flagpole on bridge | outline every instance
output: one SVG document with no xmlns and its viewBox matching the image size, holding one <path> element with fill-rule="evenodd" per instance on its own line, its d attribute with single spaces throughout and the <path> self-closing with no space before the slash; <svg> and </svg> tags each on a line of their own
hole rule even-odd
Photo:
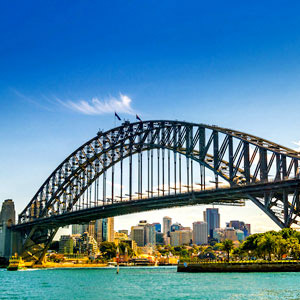
<svg viewBox="0 0 300 300">
<path fill-rule="evenodd" d="M 121 119 L 119 115 L 115 112 L 114 119 L 114 129 L 116 126 L 116 120 L 117 118 L 120 122 L 121 120 Z"/>
</svg>

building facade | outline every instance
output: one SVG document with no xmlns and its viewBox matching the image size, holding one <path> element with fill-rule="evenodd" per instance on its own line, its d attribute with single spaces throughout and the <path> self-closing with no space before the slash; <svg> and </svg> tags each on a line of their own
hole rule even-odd
<svg viewBox="0 0 300 300">
<path fill-rule="evenodd" d="M 72 236 L 68 235 L 63 235 L 60 237 L 59 244 L 59 253 L 64 254 L 73 254 L 73 252 L 74 244 L 75 244 L 73 239 Z"/>
<path fill-rule="evenodd" d="M 145 239 L 144 226 L 132 226 L 131 229 L 131 237 L 136 243 L 138 247 L 143 247 L 145 244 Z"/>
<path fill-rule="evenodd" d="M 171 230 L 172 219 L 169 217 L 164 217 L 163 220 L 163 233 L 167 235 L 168 237 Z"/>
<path fill-rule="evenodd" d="M 208 227 L 206 222 L 198 221 L 193 223 L 193 243 L 197 245 L 207 244 L 208 242 Z"/>
<path fill-rule="evenodd" d="M 204 213 L 204 220 L 207 224 L 208 229 L 208 233 L 209 237 L 213 238 L 213 230 L 216 228 L 220 228 L 220 218 L 219 209 L 217 208 L 207 208 L 205 212 Z"/>
</svg>

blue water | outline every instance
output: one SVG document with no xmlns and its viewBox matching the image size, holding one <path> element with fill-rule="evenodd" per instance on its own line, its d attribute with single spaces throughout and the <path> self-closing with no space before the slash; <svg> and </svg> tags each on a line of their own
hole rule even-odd
<svg viewBox="0 0 300 300">
<path fill-rule="evenodd" d="M 33 270 L 10 272 L 0 268 L 0 299 L 83 299 L 101 299 L 105 300 L 116 299 L 191 299 L 212 300 L 223 299 L 227 300 L 236 299 L 270 299 L 274 300 L 291 299 L 300 299 L 300 273 L 217 273 L 177 273 L 175 268 L 169 267 L 149 268 L 121 268 L 118 276 L 115 268 L 83 269 L 61 269 Z"/>
</svg>

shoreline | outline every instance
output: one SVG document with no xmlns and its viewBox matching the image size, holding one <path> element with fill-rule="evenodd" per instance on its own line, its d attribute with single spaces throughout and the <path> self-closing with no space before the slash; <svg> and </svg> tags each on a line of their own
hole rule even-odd
<svg viewBox="0 0 300 300">
<path fill-rule="evenodd" d="M 45 263 L 47 264 L 31 266 L 26 266 L 26 269 L 77 269 L 87 269 L 91 268 L 95 269 L 99 268 L 116 269 L 117 269 L 117 266 L 111 266 L 107 264 L 83 264 L 63 263 Z M 123 268 L 133 268 L 142 267 L 149 268 L 168 267 L 177 267 L 177 265 L 126 265 L 121 265 L 118 267 Z"/>
<path fill-rule="evenodd" d="M 273 261 L 268 262 L 264 261 L 234 261 L 230 262 L 210 262 L 192 263 L 182 262 L 178 264 L 177 268 L 177 272 L 189 272 L 193 273 L 200 272 L 206 273 L 211 272 L 218 272 L 222 273 L 227 272 L 300 272 L 300 261 Z"/>
</svg>

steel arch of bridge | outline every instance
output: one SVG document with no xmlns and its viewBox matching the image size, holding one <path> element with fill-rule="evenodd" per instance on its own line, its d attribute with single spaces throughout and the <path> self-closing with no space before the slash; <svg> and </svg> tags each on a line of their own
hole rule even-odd
<svg viewBox="0 0 300 300">
<path fill-rule="evenodd" d="M 98 199 L 80 205 L 81 198 L 92 184 L 96 184 L 99 176 L 103 177 L 103 187 L 106 183 L 107 170 L 112 169 L 111 179 L 114 186 L 114 166 L 119 163 L 121 170 L 121 189 L 125 182 L 122 171 L 123 161 L 128 160 L 128 197 L 123 196 L 122 191 L 118 197 L 112 190 L 109 204 L 106 200 L 105 192 L 103 192 L 101 205 L 114 207 L 120 204 L 124 206 L 133 206 L 134 194 L 132 187 L 132 156 L 138 156 L 138 202 L 134 206 L 141 204 L 146 198 L 150 200 L 162 197 L 171 199 L 169 206 L 183 205 L 175 199 L 183 199 L 185 194 L 190 198 L 203 195 L 207 192 L 205 176 L 205 170 L 209 170 L 215 175 L 214 190 L 210 192 L 217 202 L 230 202 L 234 203 L 241 199 L 249 199 L 262 209 L 279 227 L 288 227 L 297 222 L 299 214 L 299 164 L 300 154 L 293 150 L 255 136 L 229 129 L 209 125 L 167 120 L 159 120 L 133 123 L 125 122 L 120 126 L 105 132 L 98 132 L 97 136 L 88 141 L 76 150 L 57 167 L 40 188 L 30 202 L 19 216 L 19 228 L 30 228 L 26 235 L 25 244 L 30 240 L 30 247 L 43 238 L 48 241 L 57 229 L 53 226 L 43 234 L 39 228 L 43 223 L 48 225 L 49 220 L 58 220 L 66 215 L 76 216 L 85 211 L 99 208 Z M 173 162 L 174 175 L 172 193 L 168 177 L 168 189 L 165 193 L 165 176 L 163 168 L 159 169 L 159 160 L 165 160 L 164 151 L 175 152 Z M 157 186 L 158 195 L 154 195 L 153 184 L 153 171 L 151 165 L 153 158 L 153 149 L 158 149 L 158 168 L 156 176 L 161 177 L 162 190 Z M 180 167 L 179 160 L 181 156 L 186 156 L 186 186 L 185 191 L 181 190 L 181 180 L 177 183 L 181 171 L 175 171 Z M 193 162 L 199 164 L 200 172 L 200 189 L 196 189 L 193 180 Z M 147 162 L 144 168 L 148 169 L 147 184 L 147 192 L 143 191 L 143 160 L 142 155 L 147 152 Z M 226 192 L 222 197 L 217 196 L 221 189 L 220 180 L 228 182 L 230 186 L 225 188 Z M 235 195 L 226 197 L 226 193 L 230 193 L 239 190 Z M 165 159 L 169 161 L 169 156 Z"/>
</svg>

